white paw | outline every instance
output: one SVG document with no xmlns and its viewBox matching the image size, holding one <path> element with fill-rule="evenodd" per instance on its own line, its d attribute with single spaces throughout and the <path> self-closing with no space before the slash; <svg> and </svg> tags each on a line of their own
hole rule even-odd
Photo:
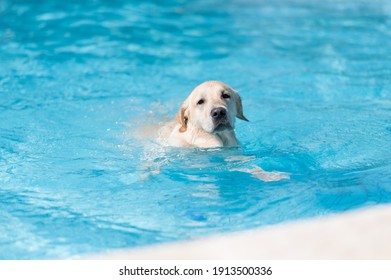
<svg viewBox="0 0 391 280">
<path fill-rule="evenodd" d="M 244 168 L 230 169 L 233 171 L 237 171 L 251 174 L 254 177 L 263 181 L 268 182 L 278 181 L 286 179 L 290 179 L 289 173 L 281 172 L 276 171 L 268 172 L 256 165 L 252 165 L 253 168 Z"/>
</svg>

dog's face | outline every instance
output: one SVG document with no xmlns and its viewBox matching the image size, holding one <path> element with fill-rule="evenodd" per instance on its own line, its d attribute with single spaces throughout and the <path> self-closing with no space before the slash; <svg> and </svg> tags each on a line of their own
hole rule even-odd
<svg viewBox="0 0 391 280">
<path fill-rule="evenodd" d="M 235 117 L 248 121 L 243 114 L 241 99 L 237 92 L 224 83 L 217 81 L 209 81 L 203 83 L 195 88 L 183 104 L 177 115 L 177 120 L 181 125 L 180 132 L 185 132 L 190 125 L 196 128 L 201 129 L 209 133 L 216 133 L 221 131 L 234 129 L 235 125 Z"/>
</svg>

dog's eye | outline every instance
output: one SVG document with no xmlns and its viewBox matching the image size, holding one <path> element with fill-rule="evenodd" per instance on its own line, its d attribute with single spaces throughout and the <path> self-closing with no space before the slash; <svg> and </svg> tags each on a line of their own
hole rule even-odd
<svg viewBox="0 0 391 280">
<path fill-rule="evenodd" d="M 230 97 L 230 95 L 226 93 L 222 93 L 222 98 L 227 99 L 231 98 Z"/>
<path fill-rule="evenodd" d="M 200 99 L 197 103 L 197 105 L 200 105 L 204 103 L 205 102 L 204 99 Z"/>
</svg>

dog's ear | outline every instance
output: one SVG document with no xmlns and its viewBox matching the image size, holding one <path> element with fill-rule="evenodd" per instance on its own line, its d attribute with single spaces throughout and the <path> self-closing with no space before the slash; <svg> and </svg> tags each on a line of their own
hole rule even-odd
<svg viewBox="0 0 391 280">
<path fill-rule="evenodd" d="M 187 130 L 188 116 L 188 102 L 189 101 L 185 100 L 182 105 L 177 114 L 176 115 L 176 119 L 181 126 L 179 130 L 179 132 L 183 133 L 184 132 Z"/>
<path fill-rule="evenodd" d="M 234 95 L 236 96 L 235 101 L 237 113 L 236 117 L 240 119 L 246 121 L 250 121 L 244 116 L 243 111 L 241 97 L 239 95 L 236 91 L 233 92 L 237 93 Z"/>
</svg>

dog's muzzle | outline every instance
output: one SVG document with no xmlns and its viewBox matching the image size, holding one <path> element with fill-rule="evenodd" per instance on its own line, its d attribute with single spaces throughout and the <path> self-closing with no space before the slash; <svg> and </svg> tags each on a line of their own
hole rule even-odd
<svg viewBox="0 0 391 280">
<path fill-rule="evenodd" d="M 232 128 L 227 118 L 227 111 L 225 108 L 221 107 L 217 107 L 217 108 L 212 109 L 210 114 L 215 128 L 214 130 L 217 131 L 221 131 L 230 128 Z"/>
</svg>

